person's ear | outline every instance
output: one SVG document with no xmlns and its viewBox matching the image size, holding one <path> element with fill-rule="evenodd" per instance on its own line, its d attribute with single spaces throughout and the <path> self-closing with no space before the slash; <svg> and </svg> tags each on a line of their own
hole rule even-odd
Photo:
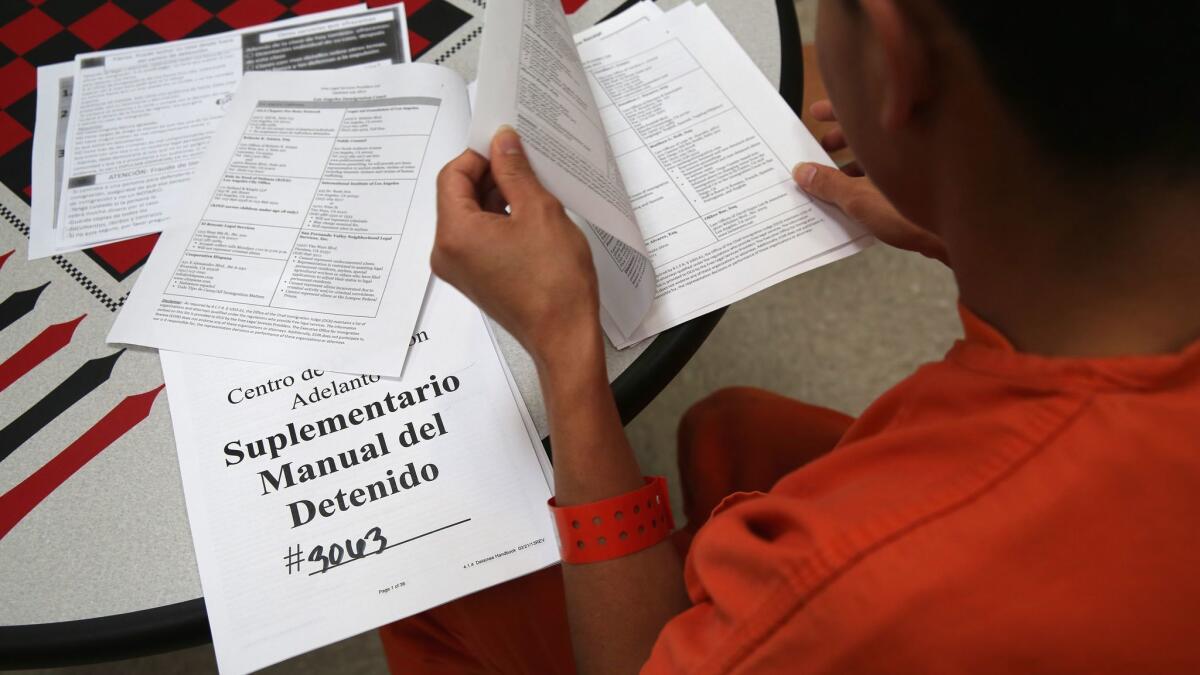
<svg viewBox="0 0 1200 675">
<path fill-rule="evenodd" d="M 931 50 L 921 26 L 905 10 L 900 0 L 861 0 L 862 12 L 878 42 L 882 62 L 875 65 L 880 69 L 878 74 L 881 87 L 880 124 L 885 129 L 894 131 L 910 123 L 932 90 Z"/>
</svg>

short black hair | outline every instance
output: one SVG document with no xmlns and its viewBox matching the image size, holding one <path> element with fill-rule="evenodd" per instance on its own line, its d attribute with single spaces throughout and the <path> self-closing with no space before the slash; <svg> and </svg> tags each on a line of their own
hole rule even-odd
<svg viewBox="0 0 1200 675">
<path fill-rule="evenodd" d="M 1043 2 L 1015 3 L 996 0 L 937 0 L 975 47 L 983 67 L 1009 109 L 1042 146 L 1083 171 L 1157 170 L 1173 176 L 1200 174 L 1200 3 L 1195 0 L 1050 0 Z"/>
</svg>

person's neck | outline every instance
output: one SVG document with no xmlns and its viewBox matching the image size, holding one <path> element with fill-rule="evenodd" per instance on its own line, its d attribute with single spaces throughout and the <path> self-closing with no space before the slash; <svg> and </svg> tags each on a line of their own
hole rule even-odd
<svg viewBox="0 0 1200 675">
<path fill-rule="evenodd" d="M 1184 189 L 1136 186 L 1115 181 L 1106 187 L 1065 186 L 1047 176 L 1016 173 L 1021 179 L 982 187 L 949 207 L 941 220 L 964 305 L 1002 332 L 1021 351 L 1052 356 L 1096 357 L 1177 352 L 1200 337 L 1200 185 Z"/>
</svg>

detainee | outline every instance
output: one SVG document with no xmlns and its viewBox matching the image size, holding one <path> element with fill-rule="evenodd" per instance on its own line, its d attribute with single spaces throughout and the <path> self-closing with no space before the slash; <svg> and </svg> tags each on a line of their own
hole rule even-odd
<svg viewBox="0 0 1200 675">
<path fill-rule="evenodd" d="M 850 144 L 865 178 L 810 164 L 795 168 L 798 187 L 843 209 L 886 243 L 943 261 L 957 278 L 964 335 L 940 362 L 925 365 L 855 418 L 755 389 L 721 390 L 694 406 L 681 422 L 678 447 L 688 526 L 672 538 L 660 481 L 643 478 L 623 432 L 605 374 L 596 281 L 584 237 L 532 174 L 516 133 L 504 128 L 493 138 L 491 163 L 469 150 L 441 172 L 434 270 L 506 327 L 534 355 L 549 415 L 563 565 L 470 596 L 381 629 L 390 662 L 396 673 L 957 672 L 1196 672 L 1200 667 L 1195 615 L 1200 604 L 1200 240 L 1200 4 L 1117 1 L 1039 4 L 1035 10 L 984 0 L 820 0 L 817 47 L 830 100 L 813 106 L 814 116 L 841 124 L 822 140 L 829 151 Z M 512 215 L 483 207 L 509 203 Z"/>
</svg>

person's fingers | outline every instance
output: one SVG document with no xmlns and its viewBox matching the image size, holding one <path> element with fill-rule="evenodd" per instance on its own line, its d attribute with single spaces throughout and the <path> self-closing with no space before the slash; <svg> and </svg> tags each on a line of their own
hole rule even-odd
<svg viewBox="0 0 1200 675">
<path fill-rule="evenodd" d="M 793 174 L 798 185 L 815 198 L 834 204 L 848 216 L 864 226 L 879 240 L 902 249 L 914 251 L 949 264 L 944 245 L 937 236 L 917 226 L 899 214 L 891 204 L 867 179 L 851 177 L 839 170 L 813 163 L 801 163 L 795 167 Z"/>
<path fill-rule="evenodd" d="M 491 148 L 491 173 L 497 185 L 514 212 L 518 212 L 527 205 L 532 206 L 549 198 L 549 194 L 540 183 L 534 173 L 522 146 L 521 141 L 516 131 L 510 127 L 502 126 L 493 137 Z"/>
<path fill-rule="evenodd" d="M 486 173 L 488 168 L 488 160 L 472 150 L 467 150 L 459 156 L 445 165 L 437 177 L 437 200 L 439 213 L 456 213 L 460 215 L 480 211 L 480 207 L 477 185 Z"/>
<path fill-rule="evenodd" d="M 503 195 L 497 187 L 492 187 L 483 194 L 483 199 L 482 204 L 485 211 L 496 214 L 505 215 L 508 204 Z"/>
<path fill-rule="evenodd" d="M 888 225 L 895 215 L 890 203 L 865 179 L 852 177 L 835 168 L 812 163 L 801 163 L 793 170 L 793 175 L 798 185 L 809 194 L 821 200 L 834 204 L 850 217 L 874 230 L 879 227 Z"/>
<path fill-rule="evenodd" d="M 858 190 L 855 180 L 836 169 L 815 163 L 800 163 L 793 170 L 793 176 L 797 184 L 807 193 L 819 199 L 836 205 L 853 218 L 859 217 L 849 211 Z"/>
<path fill-rule="evenodd" d="M 826 122 L 832 122 L 836 121 L 836 116 L 831 102 L 827 99 L 823 99 L 815 102 L 810 107 L 810 112 L 817 121 Z"/>
<path fill-rule="evenodd" d="M 826 151 L 831 153 L 836 152 L 848 146 L 843 130 L 839 127 L 835 127 L 824 134 L 820 140 L 821 145 Z"/>
<path fill-rule="evenodd" d="M 491 192 L 497 189 L 496 183 L 489 166 L 489 169 L 477 184 L 477 192 L 481 199 L 481 202 Z"/>
<path fill-rule="evenodd" d="M 487 159 L 468 149 L 461 155 L 448 163 L 439 173 L 437 183 L 437 226 L 430 262 L 435 275 L 453 283 L 456 276 L 456 261 L 476 235 L 475 228 L 467 226 L 482 214 L 478 186 L 489 168 Z"/>
<path fill-rule="evenodd" d="M 845 164 L 840 167 L 841 171 L 848 176 L 857 178 L 865 176 L 865 173 L 860 164 L 856 161 L 851 161 Z"/>
</svg>

